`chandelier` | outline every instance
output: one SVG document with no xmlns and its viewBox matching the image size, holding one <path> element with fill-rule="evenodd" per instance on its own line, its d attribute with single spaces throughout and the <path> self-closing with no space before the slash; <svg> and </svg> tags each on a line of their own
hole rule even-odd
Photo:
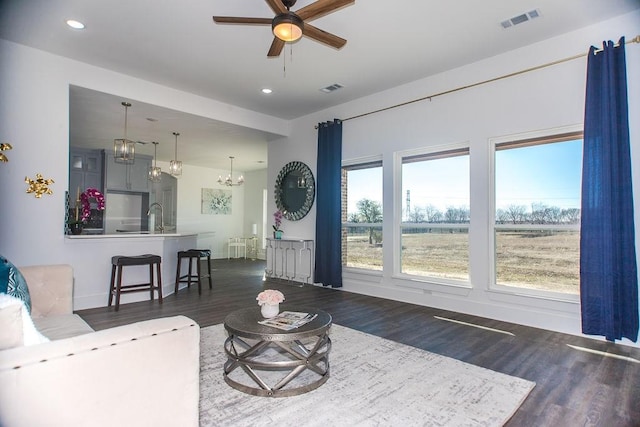
<svg viewBox="0 0 640 427">
<path fill-rule="evenodd" d="M 175 137 L 175 155 L 174 160 L 170 160 L 169 173 L 173 176 L 180 176 L 182 173 L 182 161 L 178 161 L 177 150 L 177 144 L 178 146 L 177 137 L 181 134 L 177 132 L 172 132 Z"/>
<path fill-rule="evenodd" d="M 125 107 L 124 137 L 125 138 L 119 139 L 114 139 L 114 160 L 118 163 L 133 164 L 135 160 L 135 142 L 127 139 L 127 112 L 131 104 L 127 102 L 120 103 Z"/>
<path fill-rule="evenodd" d="M 233 177 L 233 161 L 234 157 L 230 156 L 231 165 L 230 172 L 224 180 L 223 180 L 221 176 L 220 175 L 217 181 L 217 182 L 224 185 L 229 186 L 238 186 L 244 184 L 244 178 L 241 174 L 240 176 L 234 184 Z"/>
</svg>

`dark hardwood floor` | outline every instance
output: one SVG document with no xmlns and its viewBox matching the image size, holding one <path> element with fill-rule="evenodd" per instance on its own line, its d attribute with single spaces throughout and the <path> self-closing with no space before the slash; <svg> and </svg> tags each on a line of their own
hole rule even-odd
<svg viewBox="0 0 640 427">
<path fill-rule="evenodd" d="M 256 294 L 266 287 L 281 290 L 286 296 L 285 306 L 315 306 L 332 314 L 335 323 L 507 374 L 534 381 L 538 384 L 507 425 L 516 426 L 640 426 L 640 349 L 478 317 L 308 285 L 300 287 L 278 281 L 262 282 L 264 262 L 245 260 L 212 260 L 214 288 L 210 291 L 205 280 L 201 297 L 195 286 L 166 297 L 163 305 L 149 301 L 121 305 L 119 312 L 110 307 L 77 311 L 96 330 L 152 318 L 183 314 L 195 320 L 203 327 L 221 323 L 230 311 L 255 305 Z M 446 318 L 508 332 L 512 335 L 439 319 L 433 316 Z M 568 345 L 604 352 L 614 357 L 577 350 Z"/>
</svg>

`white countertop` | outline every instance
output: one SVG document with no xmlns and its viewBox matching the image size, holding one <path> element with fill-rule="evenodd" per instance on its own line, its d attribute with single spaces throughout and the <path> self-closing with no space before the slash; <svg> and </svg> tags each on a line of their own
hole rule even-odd
<svg viewBox="0 0 640 427">
<path fill-rule="evenodd" d="M 267 240 L 275 242 L 281 241 L 286 242 L 313 242 L 313 239 L 306 238 L 290 237 L 283 237 L 279 239 L 278 239 L 271 237 L 266 237 L 266 241 Z"/>
<path fill-rule="evenodd" d="M 128 232 L 109 234 L 66 235 L 65 237 L 69 239 L 89 239 L 93 240 L 100 239 L 110 239 L 133 238 L 155 238 L 153 239 L 162 238 L 177 237 L 196 236 L 201 233 L 194 232 L 186 233 L 179 233 L 175 231 L 164 233 L 157 232 L 153 233 L 140 233 Z"/>
</svg>

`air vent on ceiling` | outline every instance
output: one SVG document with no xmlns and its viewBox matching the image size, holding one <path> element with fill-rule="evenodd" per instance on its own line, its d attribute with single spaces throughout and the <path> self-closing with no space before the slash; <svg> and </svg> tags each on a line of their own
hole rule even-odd
<svg viewBox="0 0 640 427">
<path fill-rule="evenodd" d="M 333 84 L 324 88 L 322 88 L 319 90 L 325 93 L 330 93 L 339 89 L 343 88 L 344 86 L 340 84 L 336 83 L 334 84 Z"/>
<path fill-rule="evenodd" d="M 507 20 L 501 22 L 501 26 L 505 29 L 539 17 L 541 13 L 536 9 L 520 15 L 511 18 Z"/>
</svg>

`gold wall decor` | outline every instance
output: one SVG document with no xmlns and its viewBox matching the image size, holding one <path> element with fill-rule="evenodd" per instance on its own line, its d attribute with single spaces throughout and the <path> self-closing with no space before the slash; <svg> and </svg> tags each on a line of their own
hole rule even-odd
<svg viewBox="0 0 640 427">
<path fill-rule="evenodd" d="M 11 150 L 12 148 L 12 146 L 8 143 L 0 143 L 0 162 L 8 162 L 8 158 L 1 152 L 4 151 Z"/>
<path fill-rule="evenodd" d="M 25 176 L 25 182 L 29 184 L 29 186 L 25 193 L 35 193 L 35 198 L 41 198 L 43 194 L 52 194 L 53 192 L 49 187 L 50 184 L 54 183 L 54 179 L 44 179 L 41 174 L 37 173 L 35 181 Z"/>
</svg>

